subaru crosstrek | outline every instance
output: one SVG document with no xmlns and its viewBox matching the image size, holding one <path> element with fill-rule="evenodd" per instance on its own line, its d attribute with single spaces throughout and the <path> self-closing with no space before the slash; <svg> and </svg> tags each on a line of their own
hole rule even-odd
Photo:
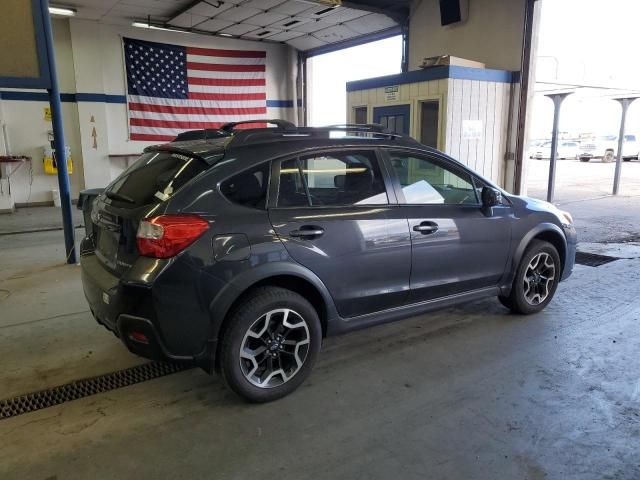
<svg viewBox="0 0 640 480">
<path fill-rule="evenodd" d="M 87 233 L 81 245 L 82 280 L 86 297 L 97 321 L 116 334 L 132 352 L 149 358 L 191 363 L 221 374 L 230 388 L 250 401 L 261 402 L 277 399 L 295 390 L 310 373 L 325 336 L 404 318 L 457 303 L 493 296 L 514 312 L 531 315 L 550 303 L 559 282 L 572 274 L 577 238 L 570 215 L 545 202 L 509 194 L 455 160 L 406 136 L 396 135 L 374 125 L 304 128 L 282 121 L 269 121 L 271 128 L 245 128 L 252 125 L 227 124 L 221 130 L 185 132 L 169 144 L 151 147 L 94 199 L 85 200 Z"/>
</svg>

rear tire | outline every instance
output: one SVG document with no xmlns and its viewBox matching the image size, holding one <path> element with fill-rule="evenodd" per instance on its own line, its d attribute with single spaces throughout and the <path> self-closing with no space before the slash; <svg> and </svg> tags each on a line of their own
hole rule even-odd
<svg viewBox="0 0 640 480">
<path fill-rule="evenodd" d="M 260 403 L 267 402 L 286 396 L 298 388 L 309 375 L 317 358 L 321 346 L 322 330 L 317 312 L 307 300 L 295 292 L 277 287 L 261 287 L 252 291 L 244 302 L 232 313 L 222 338 L 220 363 L 223 379 L 233 391 L 250 402 Z"/>
<path fill-rule="evenodd" d="M 589 162 L 590 160 L 590 158 L 588 157 L 581 157 L 578 159 L 582 162 Z"/>
<path fill-rule="evenodd" d="M 515 313 L 524 314 L 531 314 L 536 313 L 544 309 L 552 299 L 556 291 L 561 276 L 561 261 L 556 248 L 548 242 L 537 240 L 533 240 L 526 250 L 517 269 L 510 295 L 498 297 L 501 303 Z"/>
</svg>

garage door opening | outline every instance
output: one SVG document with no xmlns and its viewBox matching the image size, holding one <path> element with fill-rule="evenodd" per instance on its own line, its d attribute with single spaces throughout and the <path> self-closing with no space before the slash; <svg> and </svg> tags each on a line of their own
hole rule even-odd
<svg viewBox="0 0 640 480">
<path fill-rule="evenodd" d="M 347 122 L 346 99 L 346 83 L 350 81 L 395 74 L 401 72 L 402 50 L 402 36 L 395 36 L 389 38 L 309 58 L 307 62 L 308 92 L 308 123 L 312 126 L 319 126 L 337 124 L 343 124 Z M 353 113 L 357 123 L 367 123 L 369 116 L 373 114 L 364 107 Z"/>
</svg>

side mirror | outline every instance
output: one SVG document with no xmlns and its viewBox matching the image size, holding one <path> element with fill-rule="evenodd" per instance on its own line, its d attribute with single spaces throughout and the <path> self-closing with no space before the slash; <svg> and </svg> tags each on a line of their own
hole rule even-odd
<svg viewBox="0 0 640 480">
<path fill-rule="evenodd" d="M 485 186 L 482 190 L 481 197 L 483 207 L 487 208 L 502 204 L 502 196 L 501 192 L 493 188 Z"/>
</svg>

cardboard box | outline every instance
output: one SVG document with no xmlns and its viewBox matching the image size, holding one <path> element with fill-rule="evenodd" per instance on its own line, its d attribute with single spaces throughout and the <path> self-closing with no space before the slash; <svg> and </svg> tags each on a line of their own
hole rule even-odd
<svg viewBox="0 0 640 480">
<path fill-rule="evenodd" d="M 441 55 L 443 56 L 428 57 L 424 59 L 422 64 L 419 68 L 427 68 L 437 66 L 459 66 L 466 67 L 484 69 L 486 64 L 479 62 L 465 59 L 449 55 Z"/>
</svg>

